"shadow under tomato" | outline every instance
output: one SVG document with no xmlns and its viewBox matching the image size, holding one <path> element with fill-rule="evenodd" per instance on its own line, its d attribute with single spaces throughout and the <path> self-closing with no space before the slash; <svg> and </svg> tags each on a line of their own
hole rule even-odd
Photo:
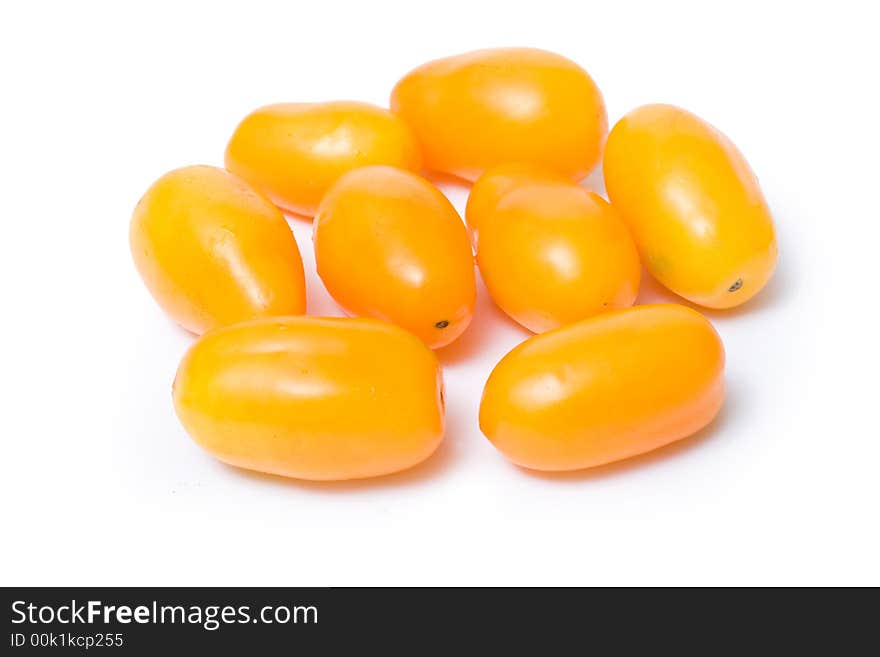
<svg viewBox="0 0 880 657">
<path fill-rule="evenodd" d="M 587 177 L 578 182 L 580 186 L 601 196 L 607 200 L 607 196 L 604 179 L 602 167 L 600 162 L 590 173 Z"/>
<path fill-rule="evenodd" d="M 446 173 L 429 170 L 423 170 L 420 175 L 436 186 L 442 188 L 448 188 L 453 191 L 467 195 L 471 189 L 472 183 L 462 178 Z"/>
<path fill-rule="evenodd" d="M 698 448 L 714 437 L 720 434 L 740 405 L 738 390 L 728 386 L 725 402 L 718 414 L 707 426 L 690 436 L 646 453 L 597 467 L 573 471 L 556 472 L 535 470 L 519 466 L 514 467 L 533 478 L 562 483 L 598 481 L 603 479 L 620 476 L 638 470 L 661 464 L 681 454 Z"/>
<path fill-rule="evenodd" d="M 734 318 L 743 315 L 762 312 L 781 303 L 787 294 L 789 273 L 779 266 L 768 284 L 754 297 L 742 305 L 727 309 L 712 309 L 701 306 L 677 295 L 663 286 L 643 268 L 640 289 L 635 305 L 666 303 L 685 305 L 694 309 L 712 319 Z"/>
<path fill-rule="evenodd" d="M 171 327 L 171 331 L 178 335 L 183 336 L 192 340 L 200 339 L 201 335 L 186 328 L 176 322 L 163 313 L 163 317 L 167 323 Z"/>
<path fill-rule="evenodd" d="M 520 341 L 527 339 L 532 334 L 514 321 L 496 306 L 477 273 L 477 295 L 474 316 L 469 326 L 459 338 L 450 344 L 437 350 L 436 355 L 443 365 L 452 365 L 466 360 L 484 351 L 490 344 L 498 342 L 498 332 L 503 331 L 521 335 Z"/>
<path fill-rule="evenodd" d="M 281 208 L 279 208 L 287 219 L 294 222 L 301 223 L 312 224 L 314 220 L 314 215 L 310 214 L 303 214 Z"/>
</svg>

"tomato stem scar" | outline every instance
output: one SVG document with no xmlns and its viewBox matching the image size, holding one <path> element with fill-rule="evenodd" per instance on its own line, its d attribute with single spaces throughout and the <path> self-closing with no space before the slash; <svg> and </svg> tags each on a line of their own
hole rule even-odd
<svg viewBox="0 0 880 657">
<path fill-rule="evenodd" d="M 435 323 L 435 327 L 439 329 L 441 329 L 445 328 L 449 325 L 449 321 L 447 320 L 442 320 Z"/>
</svg>

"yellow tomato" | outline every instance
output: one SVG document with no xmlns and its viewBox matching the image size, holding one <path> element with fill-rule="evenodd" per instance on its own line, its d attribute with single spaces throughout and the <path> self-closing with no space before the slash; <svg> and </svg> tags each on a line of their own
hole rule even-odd
<svg viewBox="0 0 880 657">
<path fill-rule="evenodd" d="M 441 442 L 444 429 L 443 386 L 437 357 L 417 339 L 391 324 L 369 319 L 285 317 L 254 320 L 211 331 L 196 342 L 182 359 L 173 387 L 174 406 L 185 429 L 200 446 L 222 461 L 240 467 L 283 476 L 313 480 L 339 480 L 377 476 L 408 468 L 428 458 Z"/>
<path fill-rule="evenodd" d="M 465 212 L 466 222 L 473 236 L 474 242 L 478 240 L 479 224 L 484 217 L 494 212 L 502 197 L 512 190 L 527 184 L 537 182 L 570 182 L 565 177 L 547 170 L 527 164 L 517 163 L 508 163 L 489 169 L 478 178 L 472 187 L 468 197 Z"/>
<path fill-rule="evenodd" d="M 391 95 L 391 107 L 415 129 L 427 167 L 473 181 L 487 168 L 510 162 L 522 162 L 544 168 L 574 179 L 582 178 L 597 164 L 607 132 L 607 117 L 601 93 L 587 72 L 570 60 L 554 53 L 530 48 L 502 48 L 475 51 L 426 63 L 410 72 L 397 83 Z"/>
<path fill-rule="evenodd" d="M 420 157 L 416 140 L 411 130 L 403 121 L 388 110 L 360 102 L 339 101 L 323 103 L 290 103 L 270 105 L 254 111 L 240 123 L 227 146 L 225 160 L 227 169 L 245 179 L 262 191 L 277 205 L 290 212 L 312 216 L 325 192 L 342 174 L 357 167 L 374 164 L 385 164 L 416 171 L 420 169 Z"/>
<path fill-rule="evenodd" d="M 763 288 L 773 273 L 777 257 L 777 245 L 772 218 L 756 178 L 743 156 L 723 134 L 691 113 L 670 105 L 648 105 L 630 112 L 615 125 L 608 140 L 604 158 L 605 185 L 612 203 L 630 226 L 647 269 L 667 288 L 692 302 L 711 308 L 728 308 L 744 303 Z"/>
<path fill-rule="evenodd" d="M 172 319 L 188 330 L 198 334 L 214 327 L 260 316 L 304 313 L 306 305 L 303 266 L 298 248 L 289 226 L 279 210 L 244 181 L 221 169 L 207 166 L 191 166 L 172 171 L 155 182 L 137 204 L 130 225 L 130 247 L 137 269 L 156 301 Z"/>
<path fill-rule="evenodd" d="M 502 197 L 494 211 L 481 217 L 477 261 L 484 282 L 494 301 L 513 319 L 534 332 L 543 332 L 609 310 L 631 306 L 638 292 L 640 275 L 639 257 L 628 230 L 608 203 L 598 196 L 572 183 L 533 182 L 514 189 Z"/>
<path fill-rule="evenodd" d="M 534 337 L 517 346 L 498 363 L 486 383 L 480 409 L 480 429 L 503 455 L 514 463 L 531 469 L 555 471 L 589 468 L 644 453 L 690 435 L 710 423 L 723 404 L 724 350 L 717 332 L 701 314 L 686 307 L 672 304 L 643 306 L 607 313 Z"/>
<path fill-rule="evenodd" d="M 317 270 L 328 291 L 345 310 L 353 315 L 370 316 L 390 321 L 412 332 L 433 348 L 444 346 L 459 336 L 470 323 L 475 303 L 475 277 L 473 257 L 466 229 L 452 205 L 438 189 L 416 174 L 386 166 L 372 166 L 351 171 L 340 178 L 321 203 L 314 225 L 314 241 Z"/>
</svg>

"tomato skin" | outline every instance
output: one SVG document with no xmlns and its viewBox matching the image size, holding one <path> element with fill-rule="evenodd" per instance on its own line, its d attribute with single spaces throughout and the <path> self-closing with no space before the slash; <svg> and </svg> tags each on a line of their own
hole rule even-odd
<svg viewBox="0 0 880 657">
<path fill-rule="evenodd" d="M 594 467 L 646 452 L 690 435 L 707 425 L 720 410 L 724 395 L 724 349 L 711 323 L 696 311 L 678 304 L 646 305 L 607 313 L 528 339 L 508 353 L 493 370 L 485 386 L 480 408 L 480 429 L 504 456 L 520 466 L 537 470 L 560 471 Z"/>
<path fill-rule="evenodd" d="M 443 440 L 444 424 L 442 379 L 437 357 L 416 338 L 393 325 L 371 319 L 280 317 L 254 320 L 211 331 L 195 343 L 181 361 L 173 387 L 173 400 L 179 419 L 194 441 L 221 461 L 243 468 L 289 477 L 312 480 L 341 480 L 378 476 L 411 467 L 429 457 Z"/>
<path fill-rule="evenodd" d="M 526 184 L 541 182 L 561 183 L 570 182 L 566 177 L 533 165 L 518 163 L 506 163 L 487 170 L 474 183 L 468 196 L 465 212 L 465 219 L 475 245 L 478 239 L 479 226 L 483 218 L 494 212 L 502 197 L 511 191 Z"/>
<path fill-rule="evenodd" d="M 304 313 L 306 305 L 305 283 L 301 256 L 290 228 L 279 210 L 243 180 L 221 169 L 208 166 L 190 166 L 171 171 L 156 181 L 139 201 L 130 222 L 130 247 L 136 267 L 155 300 L 172 319 L 191 332 L 200 334 L 211 328 L 261 316 Z"/>
<path fill-rule="evenodd" d="M 534 182 L 524 184 L 503 196 L 494 211 L 482 217 L 477 252 L 477 262 L 484 282 L 492 298 L 504 312 L 531 331 L 539 333 L 609 310 L 632 306 L 638 293 L 641 270 L 638 253 L 626 226 L 604 199 L 572 183 Z"/>
<path fill-rule="evenodd" d="M 676 294 L 705 307 L 722 309 L 740 305 L 754 296 L 767 284 L 775 268 L 778 249 L 772 217 L 755 176 L 741 153 L 723 134 L 693 114 L 671 105 L 649 105 L 635 109 L 620 120 L 611 131 L 604 156 L 604 178 L 610 200 L 631 228 L 646 267 L 657 280 Z"/>
<path fill-rule="evenodd" d="M 510 162 L 528 163 L 576 180 L 585 177 L 599 161 L 602 146 L 607 135 L 607 117 L 601 93 L 587 72 L 570 60 L 555 53 L 529 48 L 500 48 L 474 51 L 429 62 L 406 74 L 392 90 L 391 107 L 412 126 L 418 138 L 426 167 L 473 181 L 488 168 Z"/>
<path fill-rule="evenodd" d="M 328 291 L 349 314 L 374 317 L 394 323 L 412 332 L 433 349 L 449 344 L 466 329 L 473 315 L 476 295 L 474 263 L 466 228 L 452 205 L 438 189 L 422 178 L 409 172 L 385 166 L 372 166 L 354 170 L 341 177 L 324 198 L 314 221 L 314 242 L 317 270 Z"/>
<path fill-rule="evenodd" d="M 288 212 L 309 216 L 314 214 L 321 199 L 333 183 L 344 173 L 357 167 L 374 164 L 385 164 L 416 171 L 420 170 L 421 160 L 415 136 L 409 126 L 389 110 L 365 103 L 350 101 L 336 101 L 323 103 L 283 103 L 262 107 L 248 115 L 237 127 L 226 149 L 225 163 L 228 170 L 241 176 L 266 194 L 274 203 Z"/>
</svg>

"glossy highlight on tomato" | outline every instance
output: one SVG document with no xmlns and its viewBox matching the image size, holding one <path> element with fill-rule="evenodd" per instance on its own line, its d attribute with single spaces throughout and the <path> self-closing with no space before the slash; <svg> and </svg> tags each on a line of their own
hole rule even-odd
<svg viewBox="0 0 880 657">
<path fill-rule="evenodd" d="M 466 329 L 473 315 L 476 295 L 474 261 L 466 228 L 451 203 L 438 189 L 422 178 L 407 171 L 385 166 L 372 166 L 354 170 L 342 176 L 324 198 L 314 221 L 314 245 L 318 273 L 329 293 L 349 314 L 380 318 L 394 323 L 412 332 L 434 349 L 449 344 Z"/>
<path fill-rule="evenodd" d="M 562 471 L 590 468 L 647 452 L 688 436 L 709 424 L 721 408 L 724 396 L 724 350 L 717 332 L 701 313 L 679 304 L 645 305 L 607 313 L 530 338 L 509 352 L 495 367 L 484 388 L 479 417 L 481 431 L 507 459 L 528 469 Z"/>
<path fill-rule="evenodd" d="M 632 306 L 638 293 L 641 269 L 638 253 L 627 228 L 610 205 L 602 198 L 570 182 L 544 182 L 539 176 L 530 182 L 526 179 L 502 196 L 494 209 L 481 217 L 476 259 L 484 282 L 492 298 L 505 313 L 530 330 L 539 333 L 610 310 Z"/>
<path fill-rule="evenodd" d="M 421 163 L 417 142 L 409 126 L 388 110 L 366 103 L 350 101 L 336 101 L 323 103 L 284 103 L 265 106 L 251 113 L 238 125 L 226 149 L 225 163 L 228 170 L 244 178 L 264 193 L 278 206 L 289 212 L 309 216 L 313 215 L 321 199 L 330 187 L 343 173 L 361 166 L 383 164 L 418 171 Z"/>
<path fill-rule="evenodd" d="M 732 142 L 715 128 L 691 113 L 671 105 L 647 105 L 629 112 L 612 129 L 605 152 L 603 165 L 606 188 L 612 204 L 630 226 L 646 267 L 659 282 L 680 296 L 705 307 L 722 309 L 740 305 L 755 296 L 769 281 L 775 268 L 778 249 L 772 217 L 757 180 L 745 159 Z"/>
<path fill-rule="evenodd" d="M 290 227 L 278 209 L 243 180 L 219 168 L 207 166 L 189 166 L 169 172 L 154 183 L 137 204 L 130 223 L 130 248 L 137 269 L 155 300 L 172 319 L 191 332 L 200 334 L 211 328 L 261 316 L 305 313 L 306 295 L 302 260 Z"/>
<path fill-rule="evenodd" d="M 378 476 L 406 469 L 428 458 L 441 443 L 444 431 L 443 381 L 437 358 L 420 340 L 398 327 L 373 319 L 281 317 L 253 320 L 208 332 L 190 348 L 181 362 L 173 386 L 173 401 L 180 421 L 194 441 L 218 459 L 234 466 L 289 477 L 311 480 L 343 480 Z"/>
<path fill-rule="evenodd" d="M 473 181 L 489 168 L 511 162 L 530 164 L 576 180 L 585 177 L 598 163 L 607 131 L 607 118 L 603 98 L 596 84 L 584 69 L 562 55 L 531 48 L 497 48 L 470 52 L 429 62 L 409 72 L 393 88 L 390 107 L 412 126 L 420 143 L 425 167 Z"/>
</svg>

